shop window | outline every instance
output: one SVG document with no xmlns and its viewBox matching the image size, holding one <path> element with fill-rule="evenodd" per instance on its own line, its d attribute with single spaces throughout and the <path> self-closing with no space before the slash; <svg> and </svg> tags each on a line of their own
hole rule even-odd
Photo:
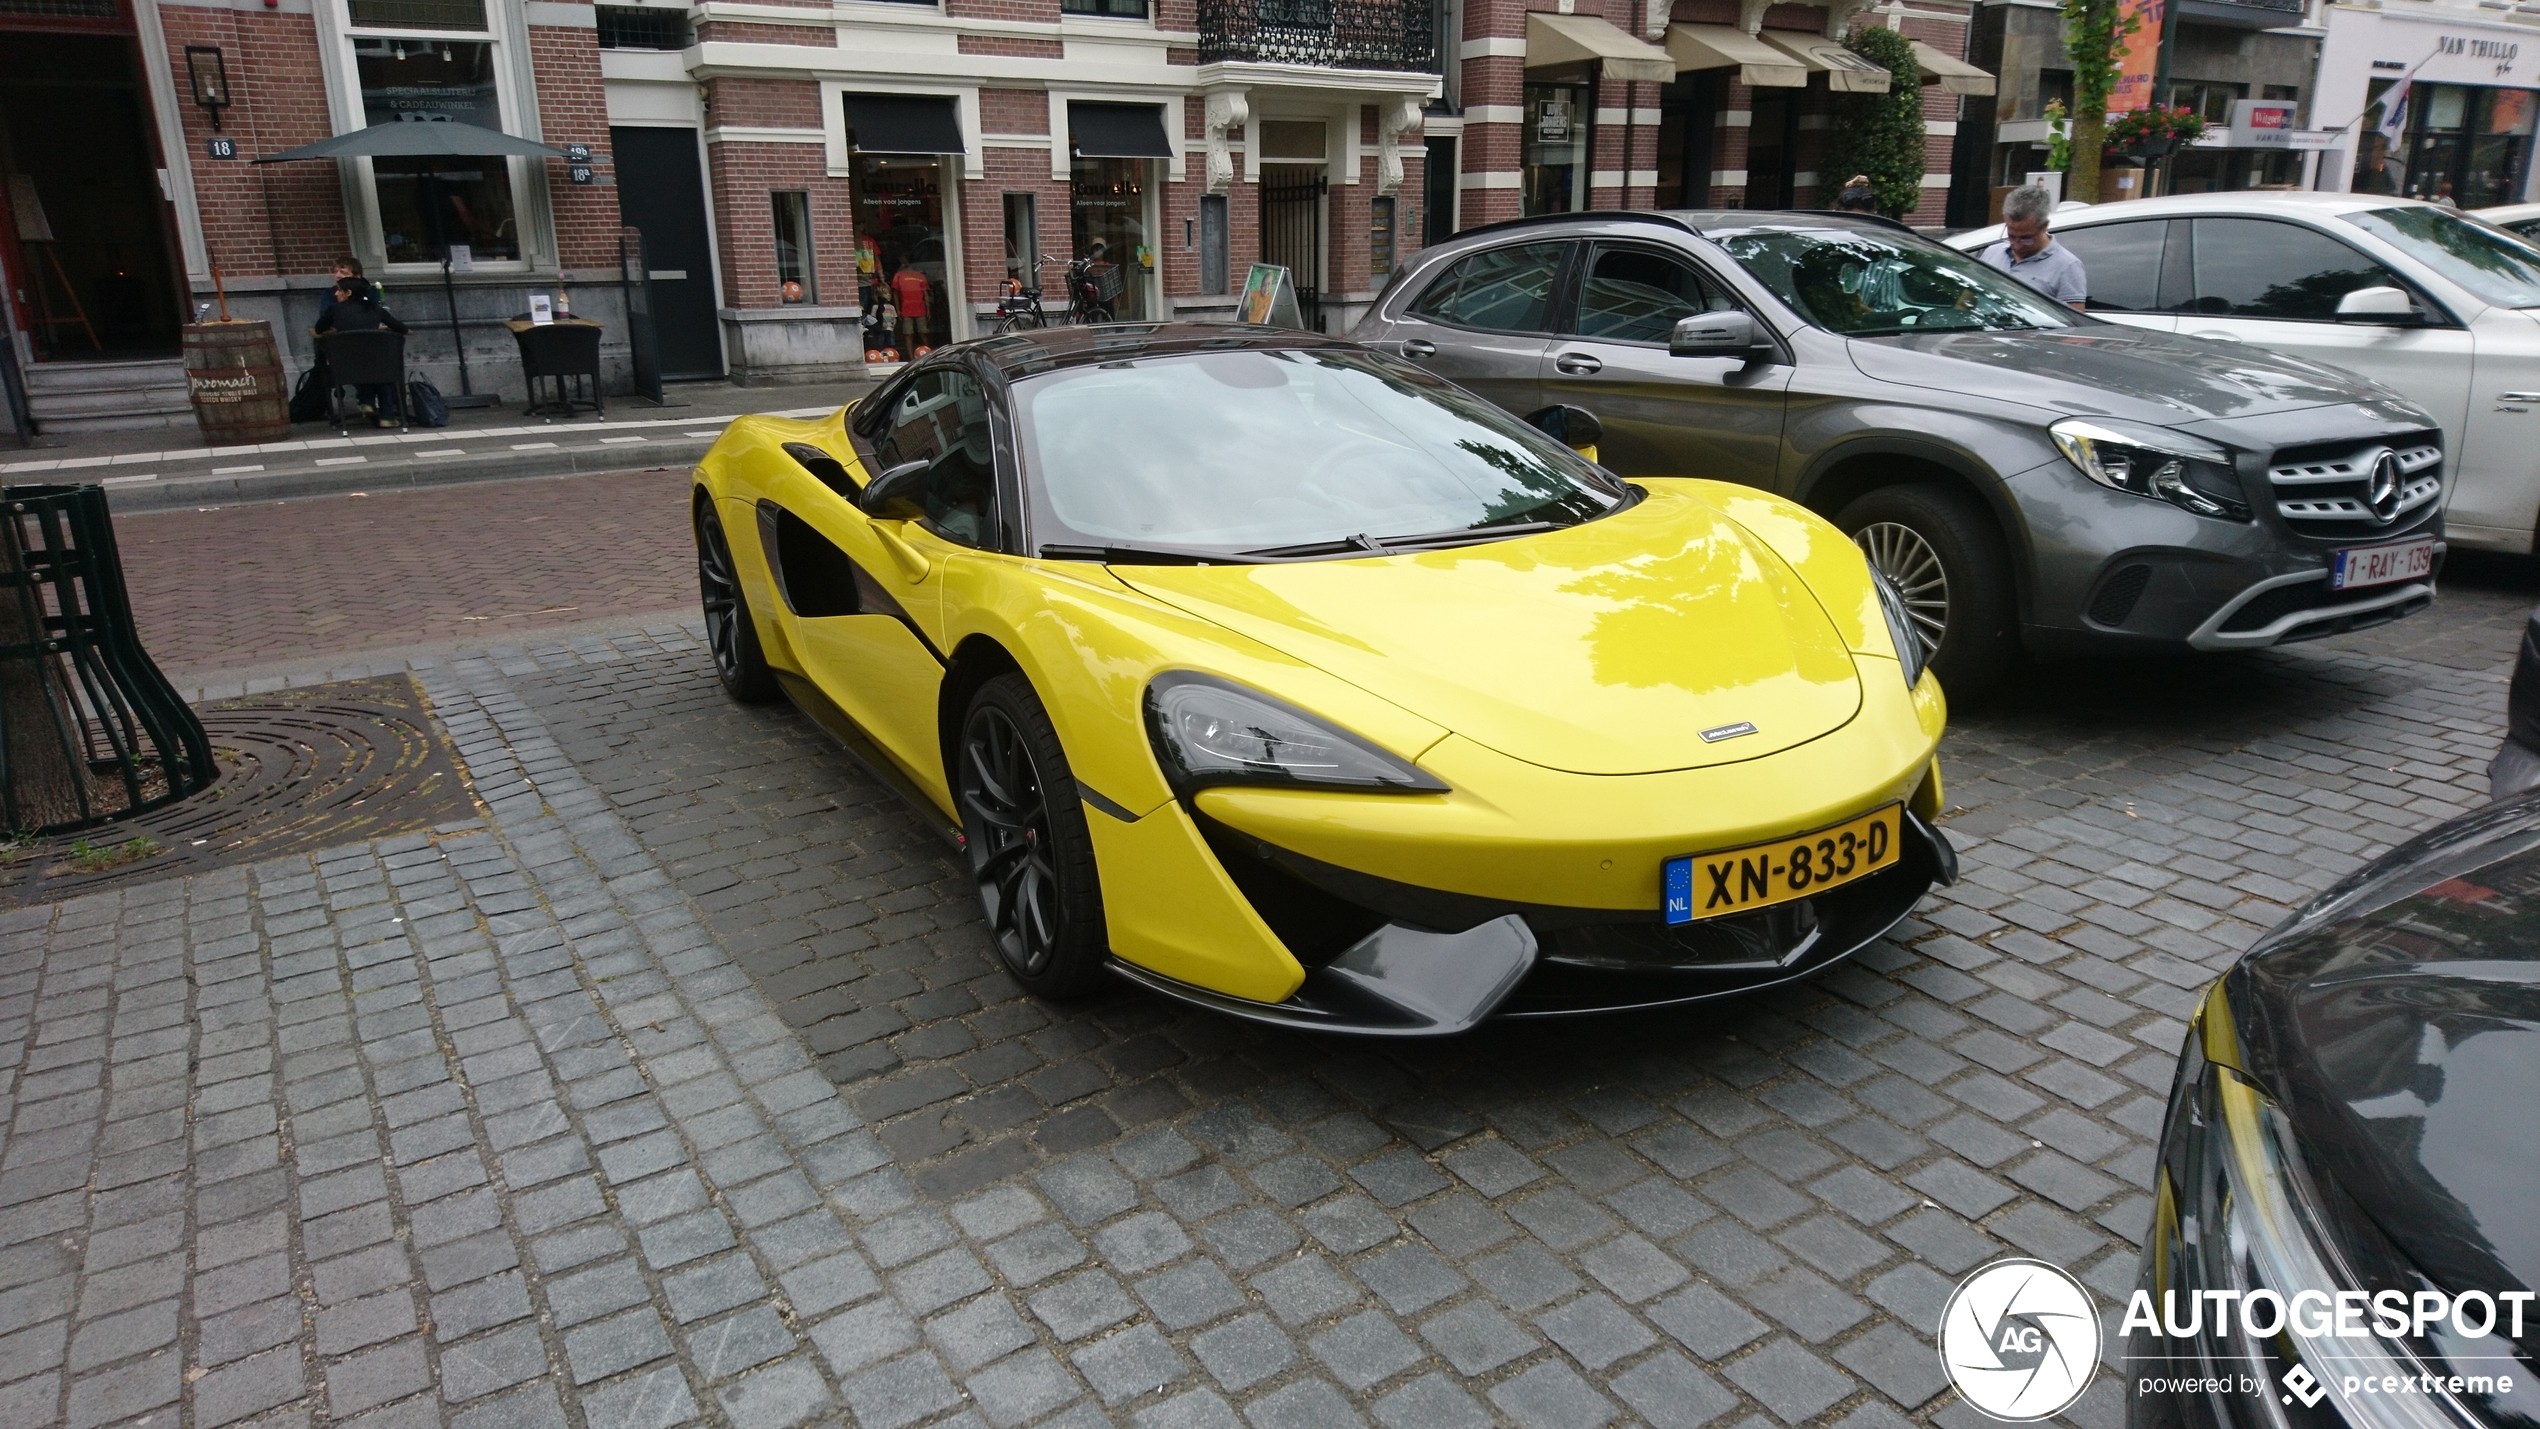
<svg viewBox="0 0 2540 1429">
<path fill-rule="evenodd" d="M 1590 123 L 1585 85 L 1526 85 L 1524 89 L 1521 170 L 1521 215 L 1577 212 L 1585 208 L 1588 175 L 1587 146 Z"/>
<path fill-rule="evenodd" d="M 1389 275 L 1395 266 L 1396 228 L 1396 200 L 1389 195 L 1371 198 L 1369 209 L 1369 273 L 1379 278 Z"/>
<path fill-rule="evenodd" d="M 449 30 L 483 33 L 489 29 L 484 0 L 348 0 L 348 19 L 356 28 Z"/>
<path fill-rule="evenodd" d="M 851 174 L 863 308 L 867 315 L 866 344 L 868 352 L 888 348 L 905 360 L 950 339 L 950 300 L 942 163 L 939 158 L 856 153 Z"/>
<path fill-rule="evenodd" d="M 1005 193 L 1003 197 L 1004 240 L 1006 278 L 1026 288 L 1037 288 L 1040 256 L 1037 225 L 1036 196 L 1029 193 Z"/>
<path fill-rule="evenodd" d="M 1201 292 L 1208 295 L 1223 295 L 1229 291 L 1229 248 L 1228 199 L 1221 195 L 1203 195 L 1199 201 Z"/>
<path fill-rule="evenodd" d="M 805 191 L 780 191 L 771 193 L 776 267 L 782 304 L 814 304 L 817 300 L 809 196 Z"/>
<path fill-rule="evenodd" d="M 1071 225 L 1076 257 L 1088 261 L 1087 278 L 1094 286 L 1096 297 L 1119 321 L 1141 321 L 1151 316 L 1145 277 L 1153 262 L 1149 216 L 1151 159 L 1077 157 L 1072 168 Z"/>
<path fill-rule="evenodd" d="M 1147 0 L 1061 0 L 1061 13 L 1112 18 L 1143 19 L 1148 15 Z"/>
<path fill-rule="evenodd" d="M 690 40 L 684 10 L 666 7 L 600 5 L 596 7 L 598 48 L 672 51 L 684 49 Z"/>
<path fill-rule="evenodd" d="M 384 249 L 389 263 L 439 263 L 448 245 L 465 245 L 475 261 L 519 261 L 522 253 L 509 164 L 502 158 L 383 157 L 372 160 Z M 406 121 L 458 121 L 497 131 L 505 129 L 496 87 L 493 43 L 489 41 L 363 38 L 352 41 L 366 124 Z"/>
</svg>

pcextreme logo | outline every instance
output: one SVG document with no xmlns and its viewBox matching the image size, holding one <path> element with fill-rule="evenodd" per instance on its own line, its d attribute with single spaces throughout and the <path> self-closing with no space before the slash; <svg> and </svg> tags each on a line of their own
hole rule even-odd
<svg viewBox="0 0 2540 1429">
<path fill-rule="evenodd" d="M 2072 1405 L 2089 1385 L 2100 1358 L 2101 1330 L 2096 1308 L 2087 1290 L 2066 1271 L 2039 1260 L 2016 1258 L 1989 1263 L 1961 1281 L 1944 1309 L 1937 1346 L 1945 1373 L 1969 1405 L 1992 1418 L 2014 1423 L 2049 1419 Z"/>
</svg>

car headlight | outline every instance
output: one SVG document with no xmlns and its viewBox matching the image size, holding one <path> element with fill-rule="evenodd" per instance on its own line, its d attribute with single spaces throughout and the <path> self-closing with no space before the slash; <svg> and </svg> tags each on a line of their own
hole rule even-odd
<svg viewBox="0 0 2540 1429">
<path fill-rule="evenodd" d="M 1875 567 L 1871 567 L 1870 572 L 1892 641 L 1897 651 L 1908 691 L 1918 687 L 1927 664 L 1927 653 L 1903 593 L 1894 582 Z"/>
<path fill-rule="evenodd" d="M 2467 1343 L 2411 1342 L 2372 1332 L 2381 1298 L 2413 1307 L 2413 1295 L 2360 1273 L 2330 1234 L 2324 1198 L 2309 1176 L 2286 1112 L 2241 1073 L 2203 1058 L 2201 1024 L 2192 1034 L 2169 1115 L 2171 1122 L 2144 1284 L 2150 1314 L 2169 1318 L 2148 1344 L 2135 1334 L 2132 1308 L 2124 1357 L 2199 1380 L 2244 1375 L 2265 1388 L 2254 1397 L 2263 1424 L 2286 1429 L 2318 1420 L 2284 1407 L 2301 1398 L 2306 1409 L 2328 1400 L 2345 1423 L 2360 1429 L 2466 1429 L 2494 1421 L 2440 1386 L 2451 1375 L 2523 1371 L 2520 1363 L 2458 1367 L 2465 1352 L 2471 1362 L 2512 1359 L 2501 1335 Z M 2357 1332 L 2338 1333 L 2341 1310 Z M 2419 1275 L 2404 1291 L 2431 1288 Z M 2403 1380 L 2413 1392 L 2385 1392 Z"/>
<path fill-rule="evenodd" d="M 1263 784 L 1400 792 L 1442 792 L 1449 786 L 1402 759 L 1271 696 L 1195 671 L 1159 674 L 1146 691 L 1145 712 L 1150 738 L 1168 781 L 1179 796 L 1210 785 Z"/>
<path fill-rule="evenodd" d="M 2069 417 L 2050 426 L 2049 435 L 2066 458 L 2089 478 L 2114 490 L 2167 501 L 2193 513 L 2217 519 L 2244 521 L 2252 519 L 2244 492 L 2226 451 L 2157 427 Z"/>
</svg>

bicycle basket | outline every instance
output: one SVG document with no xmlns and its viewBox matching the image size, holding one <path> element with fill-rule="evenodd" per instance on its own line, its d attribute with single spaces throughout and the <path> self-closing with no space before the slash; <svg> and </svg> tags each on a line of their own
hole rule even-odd
<svg viewBox="0 0 2540 1429">
<path fill-rule="evenodd" d="M 1107 262 L 1090 265 L 1087 272 L 1087 280 L 1092 284 L 1097 301 L 1107 304 L 1114 302 L 1122 295 L 1124 282 L 1119 265 Z"/>
</svg>

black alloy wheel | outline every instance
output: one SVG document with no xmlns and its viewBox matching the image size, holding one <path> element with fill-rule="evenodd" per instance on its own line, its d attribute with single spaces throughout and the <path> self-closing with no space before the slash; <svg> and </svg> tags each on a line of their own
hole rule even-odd
<svg viewBox="0 0 2540 1429">
<path fill-rule="evenodd" d="M 708 498 L 697 501 L 694 520 L 701 599 L 709 646 L 721 685 L 735 701 L 752 704 L 771 702 L 782 693 L 765 659 L 737 575 L 728 542 Z"/>
<path fill-rule="evenodd" d="M 1857 498 L 1836 517 L 1836 524 L 1852 537 L 1872 567 L 1899 587 L 1931 668 L 1952 700 L 1977 698 L 1999 684 L 2019 657 L 2016 600 L 2008 554 L 1990 514 L 1969 494 L 1935 483 L 1883 487 Z"/>
<path fill-rule="evenodd" d="M 1107 948 L 1098 884 L 1083 804 L 1047 714 L 1025 677 L 1010 673 L 987 682 L 973 698 L 961 729 L 955 785 L 968 857 L 992 940 L 1008 970 L 1029 992 L 1059 999 L 1087 992 L 1097 983 Z"/>
</svg>

